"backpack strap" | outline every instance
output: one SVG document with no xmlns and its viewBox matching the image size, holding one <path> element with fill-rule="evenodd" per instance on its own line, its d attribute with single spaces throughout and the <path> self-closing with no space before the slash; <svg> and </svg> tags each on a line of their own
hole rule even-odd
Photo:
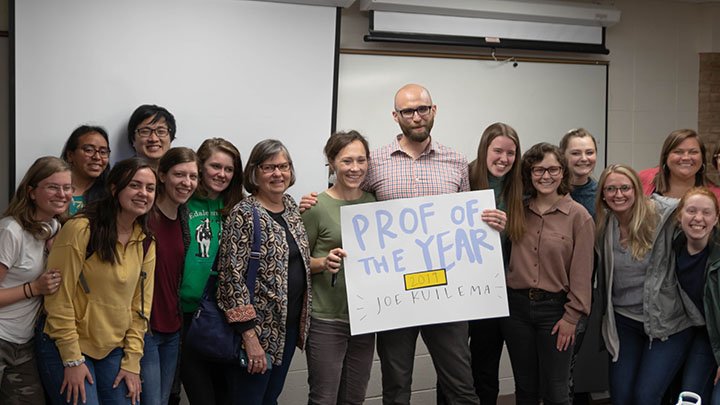
<svg viewBox="0 0 720 405">
<path fill-rule="evenodd" d="M 154 239 L 146 235 L 142 243 L 143 247 L 143 255 L 141 263 L 140 279 L 141 285 L 141 309 L 139 312 L 140 317 L 148 322 L 149 322 L 149 318 L 145 315 L 144 308 L 144 298 L 145 286 L 147 279 L 147 272 L 143 270 L 143 265 L 144 259 L 146 255 L 153 240 Z"/>
<path fill-rule="evenodd" d="M 82 270 L 79 276 L 79 282 L 83 290 L 86 294 L 90 294 L 90 289 L 86 279 Z M 146 255 L 153 240 L 151 237 L 146 236 L 143 241 L 143 253 L 142 260 L 143 262 Z M 86 250 L 85 260 L 88 260 L 93 254 L 95 250 L 90 238 Z M 141 270 L 141 275 L 140 275 L 143 280 L 143 284 L 141 285 L 141 289 L 144 289 L 144 282 L 147 277 L 147 273 Z M 144 299 L 142 303 L 143 307 L 143 318 L 144 316 Z"/>
</svg>

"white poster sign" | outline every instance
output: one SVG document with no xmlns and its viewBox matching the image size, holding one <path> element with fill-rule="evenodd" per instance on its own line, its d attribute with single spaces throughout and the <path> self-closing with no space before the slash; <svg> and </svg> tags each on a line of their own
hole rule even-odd
<svg viewBox="0 0 720 405">
<path fill-rule="evenodd" d="M 344 206 L 341 210 L 341 222 L 343 247 L 349 254 L 344 260 L 351 328 L 352 335 L 412 326 L 475 319 L 508 316 L 507 296 L 499 233 L 480 220 L 481 211 L 495 207 L 493 190 L 478 191 Z"/>
</svg>

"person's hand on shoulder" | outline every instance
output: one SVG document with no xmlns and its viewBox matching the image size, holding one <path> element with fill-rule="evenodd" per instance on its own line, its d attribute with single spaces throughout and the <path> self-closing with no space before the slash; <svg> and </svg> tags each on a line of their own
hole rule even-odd
<svg viewBox="0 0 720 405">
<path fill-rule="evenodd" d="M 312 192 L 309 194 L 303 195 L 299 204 L 299 211 L 302 213 L 310 209 L 317 204 L 317 199 L 318 193 L 316 192 Z"/>
</svg>

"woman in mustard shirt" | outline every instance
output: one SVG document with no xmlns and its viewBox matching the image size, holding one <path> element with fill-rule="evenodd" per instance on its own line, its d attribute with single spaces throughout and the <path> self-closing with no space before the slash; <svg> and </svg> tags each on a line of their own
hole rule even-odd
<svg viewBox="0 0 720 405">
<path fill-rule="evenodd" d="M 133 158 L 117 163 L 108 175 L 107 196 L 88 205 L 80 215 L 68 221 L 57 235 L 48 259 L 48 268 L 59 268 L 63 274 L 59 292 L 45 299 L 46 323 L 38 344 L 40 373 L 47 393 L 53 404 L 74 403 L 97 404 L 110 403 L 121 404 L 138 403 L 140 395 L 140 361 L 143 351 L 143 338 L 147 329 L 152 300 L 155 260 L 155 248 L 146 225 L 146 215 L 154 203 L 157 178 L 155 172 L 144 159 Z"/>
</svg>

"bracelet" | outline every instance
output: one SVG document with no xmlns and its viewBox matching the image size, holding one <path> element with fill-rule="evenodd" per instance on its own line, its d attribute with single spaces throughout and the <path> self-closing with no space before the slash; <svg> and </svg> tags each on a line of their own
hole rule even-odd
<svg viewBox="0 0 720 405">
<path fill-rule="evenodd" d="M 85 363 L 86 360 L 84 356 L 81 356 L 81 358 L 77 360 L 74 360 L 63 362 L 63 366 L 66 368 L 71 367 L 76 367 L 81 365 Z"/>
<path fill-rule="evenodd" d="M 243 339 L 250 339 L 254 337 L 257 337 L 257 335 L 253 330 L 252 333 L 248 335 L 247 336 L 244 332 L 243 335 Z"/>
<path fill-rule="evenodd" d="M 27 281 L 28 288 L 30 292 L 30 295 L 31 297 L 35 297 L 34 292 L 33 294 L 32 285 L 28 282 Z"/>
<path fill-rule="evenodd" d="M 25 282 L 22 286 L 23 286 L 23 292 L 26 298 L 27 299 L 31 299 L 32 297 L 33 296 L 29 295 L 27 290 L 26 287 L 29 287 L 29 282 Z"/>
</svg>

